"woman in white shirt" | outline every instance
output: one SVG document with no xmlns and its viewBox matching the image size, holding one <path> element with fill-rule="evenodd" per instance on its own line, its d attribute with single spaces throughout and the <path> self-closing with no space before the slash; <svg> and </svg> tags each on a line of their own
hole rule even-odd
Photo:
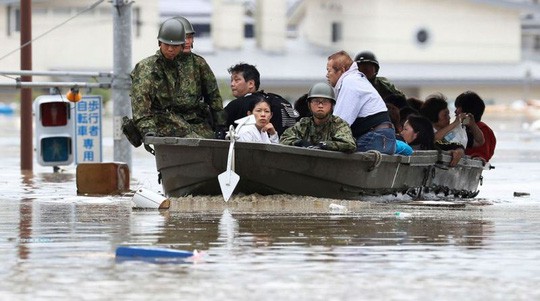
<svg viewBox="0 0 540 301">
<path fill-rule="evenodd" d="M 238 137 L 237 141 L 244 142 L 274 143 L 279 143 L 279 138 L 276 130 L 270 121 L 272 116 L 271 105 L 269 101 L 263 97 L 261 97 L 254 101 L 250 104 L 250 109 L 247 113 L 250 119 L 244 125 L 240 125 L 237 133 Z"/>
</svg>

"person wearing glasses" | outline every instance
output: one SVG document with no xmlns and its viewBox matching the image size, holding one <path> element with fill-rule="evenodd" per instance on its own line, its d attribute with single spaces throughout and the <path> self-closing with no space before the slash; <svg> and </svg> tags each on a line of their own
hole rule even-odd
<svg viewBox="0 0 540 301">
<path fill-rule="evenodd" d="M 321 82 L 312 86 L 308 93 L 307 102 L 312 115 L 311 117 L 304 117 L 292 127 L 285 130 L 280 139 L 280 144 L 319 149 L 352 153 L 356 150 L 356 143 L 349 126 L 344 120 L 337 116 L 333 115 L 333 110 L 336 103 L 335 95 L 333 89 L 329 84 Z"/>
</svg>

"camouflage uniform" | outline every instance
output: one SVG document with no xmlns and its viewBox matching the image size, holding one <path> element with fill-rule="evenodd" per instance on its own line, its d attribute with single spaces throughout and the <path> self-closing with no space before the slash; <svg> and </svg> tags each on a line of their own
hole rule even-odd
<svg viewBox="0 0 540 301">
<path fill-rule="evenodd" d="M 150 132 L 154 133 L 159 136 L 192 137 L 213 138 L 214 134 L 212 129 L 207 121 L 207 106 L 202 99 L 203 95 L 198 80 L 193 77 L 196 71 L 191 74 L 182 68 L 189 69 L 187 65 L 181 67 L 180 56 L 173 61 L 165 59 L 159 49 L 155 55 L 148 57 L 137 64 L 131 74 L 132 82 L 131 93 L 133 116 L 134 121 L 143 136 Z"/>
<path fill-rule="evenodd" d="M 370 81 L 374 87 L 380 95 L 383 100 L 388 96 L 393 94 L 397 94 L 402 96 L 405 97 L 405 95 L 392 84 L 387 78 L 383 77 L 377 77 L 372 81 Z"/>
<path fill-rule="evenodd" d="M 223 102 L 219 90 L 215 76 L 211 69 L 203 57 L 191 52 L 187 54 L 181 53 L 178 58 L 180 66 L 180 75 L 184 78 L 190 79 L 180 86 L 182 99 L 189 99 L 200 100 L 202 98 L 206 106 L 203 105 L 203 112 L 206 116 L 207 122 L 214 128 L 225 125 L 225 113 L 223 107 Z M 189 121 L 188 117 L 184 118 Z"/>
<path fill-rule="evenodd" d="M 318 145 L 320 142 L 325 143 L 323 149 L 337 151 L 352 153 L 357 149 L 356 141 L 352 135 L 349 125 L 342 119 L 334 115 L 330 115 L 330 119 L 325 123 L 317 126 L 314 122 L 313 117 L 304 117 L 292 127 L 287 129 L 280 138 L 280 143 L 286 145 L 295 145 L 300 146 L 299 142 L 303 140 L 305 142 L 312 145 Z"/>
</svg>

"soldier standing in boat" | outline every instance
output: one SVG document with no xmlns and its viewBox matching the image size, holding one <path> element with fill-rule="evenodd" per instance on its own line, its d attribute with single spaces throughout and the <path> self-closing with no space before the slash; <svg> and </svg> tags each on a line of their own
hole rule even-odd
<svg viewBox="0 0 540 301">
<path fill-rule="evenodd" d="M 203 101 L 203 96 L 198 93 L 196 85 L 190 86 L 191 81 L 200 81 L 187 77 L 183 77 L 180 54 L 184 49 L 186 33 L 183 25 L 178 19 L 170 18 L 161 24 L 158 34 L 158 45 L 160 49 L 154 55 L 144 59 L 137 64 L 131 74 L 132 82 L 131 93 L 133 116 L 133 121 L 143 137 L 148 136 L 166 136 L 183 137 L 214 138 L 214 133 L 207 119 L 208 105 Z"/>
<path fill-rule="evenodd" d="M 356 55 L 355 60 L 358 66 L 358 70 L 364 74 L 383 99 L 384 100 L 391 95 L 398 95 L 405 98 L 405 95 L 392 84 L 387 78 L 383 77 L 378 77 L 378 72 L 380 68 L 379 62 L 373 52 L 369 51 L 363 51 Z"/>
<path fill-rule="evenodd" d="M 308 105 L 312 115 L 311 117 L 304 117 L 292 127 L 287 129 L 283 134 L 280 141 L 281 144 L 327 150 L 340 151 L 350 153 L 356 151 L 356 143 L 349 126 L 344 120 L 339 117 L 332 114 L 336 101 L 333 88 L 328 83 L 316 83 L 309 91 L 307 98 Z"/>
<path fill-rule="evenodd" d="M 180 91 L 181 97 L 185 99 L 192 99 L 200 105 L 200 110 L 193 113 L 193 119 L 185 115 L 185 119 L 195 128 L 195 132 L 203 131 L 207 130 L 205 123 L 190 122 L 190 120 L 199 121 L 201 116 L 206 115 L 206 119 L 216 133 L 220 133 L 225 126 L 226 121 L 222 98 L 220 94 L 216 78 L 213 72 L 203 57 L 193 52 L 194 39 L 195 31 L 191 23 L 185 17 L 179 16 L 174 18 L 179 20 L 184 26 L 186 36 L 183 50 L 178 57 L 181 77 L 188 80 L 181 80 Z"/>
</svg>

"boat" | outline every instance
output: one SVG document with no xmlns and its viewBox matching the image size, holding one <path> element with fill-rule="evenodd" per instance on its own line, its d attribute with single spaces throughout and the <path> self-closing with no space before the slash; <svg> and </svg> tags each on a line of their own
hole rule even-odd
<svg viewBox="0 0 540 301">
<path fill-rule="evenodd" d="M 412 156 L 387 155 L 376 152 L 358 152 L 353 154 L 275 144 L 265 144 L 249 142 L 235 142 L 234 149 L 233 171 L 241 177 L 233 192 L 248 194 L 257 193 L 262 195 L 285 194 L 341 199 L 361 199 L 366 196 L 376 196 L 406 194 L 417 197 L 422 193 L 434 193 L 470 199 L 478 194 L 478 187 L 482 180 L 483 163 L 467 157 L 462 158 L 456 167 L 448 167 L 451 157 L 449 153 L 434 150 L 424 151 L 415 151 Z M 145 137 L 145 143 L 154 146 L 156 164 L 165 194 L 170 197 L 181 197 L 191 195 L 222 195 L 218 175 L 226 171 L 230 142 L 225 140 L 169 137 Z"/>
</svg>

